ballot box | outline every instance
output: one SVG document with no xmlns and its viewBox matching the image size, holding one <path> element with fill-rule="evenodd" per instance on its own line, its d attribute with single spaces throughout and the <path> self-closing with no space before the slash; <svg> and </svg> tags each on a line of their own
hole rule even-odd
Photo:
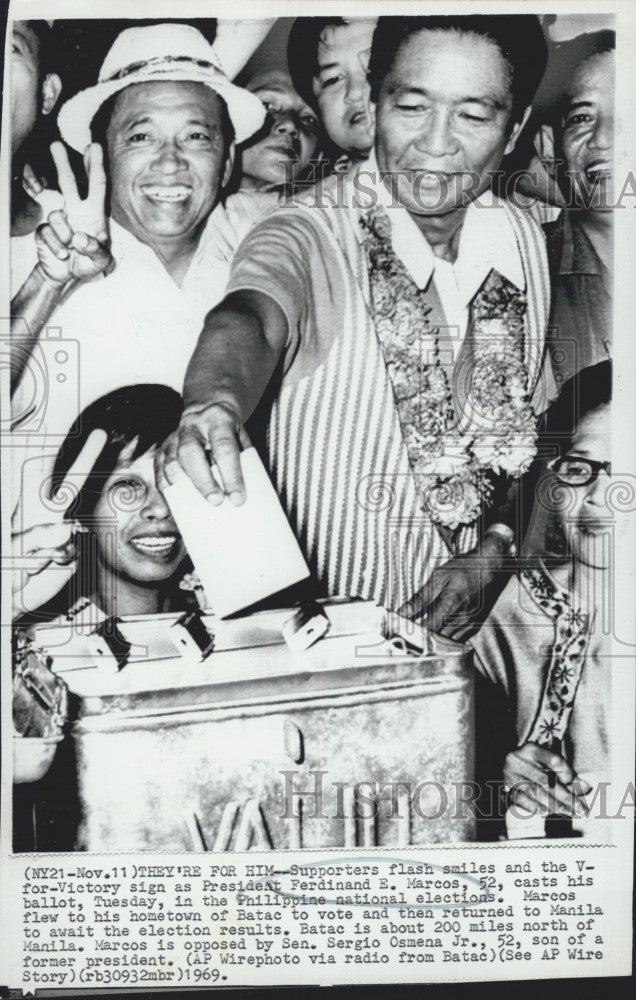
<svg viewBox="0 0 636 1000">
<path fill-rule="evenodd" d="M 381 609 L 367 602 L 328 602 L 322 607 L 328 623 L 327 633 L 306 650 L 291 649 L 282 634 L 291 610 L 269 611 L 226 622 L 203 616 L 196 631 L 173 615 L 117 622 L 119 648 L 91 635 L 64 634 L 64 627 L 39 629 L 38 641 L 48 650 L 55 672 L 67 682 L 72 708 L 69 738 L 73 743 L 80 814 L 74 847 L 91 852 L 154 850 L 218 851 L 407 845 L 471 840 L 474 820 L 462 803 L 462 792 L 473 777 L 474 740 L 472 680 L 460 645 L 435 639 L 426 644 L 382 638 Z"/>
</svg>

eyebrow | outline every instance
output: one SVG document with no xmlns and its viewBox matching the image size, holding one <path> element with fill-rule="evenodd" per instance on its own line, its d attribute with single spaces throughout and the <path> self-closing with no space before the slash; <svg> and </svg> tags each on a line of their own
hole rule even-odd
<svg viewBox="0 0 636 1000">
<path fill-rule="evenodd" d="M 275 84 L 271 85 L 268 84 L 264 84 L 256 88 L 251 92 L 257 94 L 264 92 L 269 92 L 279 94 L 283 94 L 286 92 L 284 87 Z"/>
<path fill-rule="evenodd" d="M 124 121 L 121 126 L 126 129 L 153 122 L 152 115 L 146 115 L 145 116 L 132 120 Z M 190 118 L 184 121 L 184 126 L 191 125 L 198 125 L 210 129 L 215 127 L 202 118 Z"/>
<path fill-rule="evenodd" d="M 22 41 L 31 54 L 35 57 L 37 57 L 39 52 L 39 41 L 30 28 L 19 27 L 14 25 L 12 33 L 12 40 L 17 40 Z"/>
<path fill-rule="evenodd" d="M 507 106 L 494 98 L 482 96 L 464 96 L 454 100 L 452 103 L 456 105 L 467 103 L 475 103 L 494 108 L 498 110 L 508 110 Z M 414 85 L 395 85 L 389 88 L 389 93 L 393 96 L 402 96 L 409 94 L 430 98 L 430 92 Z"/>
<path fill-rule="evenodd" d="M 568 113 L 576 109 L 584 107 L 594 107 L 593 102 L 588 100 L 582 100 L 567 105 L 566 112 Z"/>
</svg>

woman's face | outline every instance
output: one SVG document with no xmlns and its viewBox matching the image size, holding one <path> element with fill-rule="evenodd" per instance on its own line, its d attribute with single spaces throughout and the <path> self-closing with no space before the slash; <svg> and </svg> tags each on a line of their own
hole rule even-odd
<svg viewBox="0 0 636 1000">
<path fill-rule="evenodd" d="M 141 584 L 159 584 L 171 578 L 185 555 L 185 548 L 169 509 L 162 495 L 156 488 L 153 464 L 155 448 L 131 462 L 135 442 L 131 442 L 122 453 L 115 469 L 106 482 L 94 511 L 95 525 L 91 528 L 98 545 L 98 556 L 102 565 L 116 575 Z"/>
<path fill-rule="evenodd" d="M 573 559 L 593 569 L 608 569 L 611 559 L 609 523 L 612 518 L 605 499 L 608 485 L 608 472 L 592 465 L 591 469 L 598 473 L 591 483 L 582 486 L 567 485 L 562 494 L 563 506 L 558 516 Z M 566 456 L 567 464 L 567 477 L 580 475 L 581 479 L 590 468 L 589 463 L 608 463 L 610 458 L 610 406 L 602 406 L 586 415 L 578 424 Z"/>
</svg>

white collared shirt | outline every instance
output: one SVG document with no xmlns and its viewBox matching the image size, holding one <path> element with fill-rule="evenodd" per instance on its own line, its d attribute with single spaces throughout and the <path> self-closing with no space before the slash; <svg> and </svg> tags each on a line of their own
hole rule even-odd
<svg viewBox="0 0 636 1000">
<path fill-rule="evenodd" d="M 465 337 L 468 321 L 470 304 L 493 268 L 511 282 L 521 291 L 525 291 L 525 278 L 517 240 L 502 202 L 490 191 L 484 192 L 468 206 L 460 234 L 457 257 L 452 263 L 437 256 L 407 209 L 397 203 L 390 190 L 381 178 L 374 151 L 358 171 L 363 174 L 365 189 L 371 188 L 381 205 L 386 208 L 392 231 L 392 247 L 418 287 L 425 290 L 432 277 L 449 326 L 456 329 L 457 347 Z"/>
<path fill-rule="evenodd" d="M 55 310 L 42 333 L 12 402 L 13 450 L 17 462 L 14 498 L 19 489 L 27 503 L 29 496 L 37 500 L 40 482 L 51 473 L 59 445 L 80 413 L 101 396 L 120 387 L 140 383 L 160 383 L 182 392 L 186 369 L 209 311 L 223 299 L 235 250 L 254 223 L 278 203 L 276 195 L 239 193 L 213 209 L 180 288 L 171 278 L 154 250 L 111 219 L 110 224 L 111 248 L 116 264 L 111 274 L 83 283 Z M 14 279 L 22 282 L 37 260 L 34 238 L 30 238 L 32 259 L 25 275 L 24 241 L 21 237 L 19 270 Z M 38 523 L 35 510 L 27 516 L 27 523 Z"/>
</svg>

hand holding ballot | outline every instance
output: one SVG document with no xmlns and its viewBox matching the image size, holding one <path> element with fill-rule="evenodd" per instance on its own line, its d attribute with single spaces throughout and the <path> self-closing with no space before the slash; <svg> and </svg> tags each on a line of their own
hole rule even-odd
<svg viewBox="0 0 636 1000">
<path fill-rule="evenodd" d="M 242 448 L 249 447 L 250 441 L 239 417 L 232 405 L 224 403 L 214 403 L 210 405 L 186 407 L 179 427 L 165 442 L 162 449 L 158 449 L 155 460 L 155 470 L 158 488 L 162 490 L 167 486 L 176 482 L 182 469 L 200 493 L 212 504 L 220 505 L 226 495 L 232 504 L 239 506 L 245 502 L 245 485 L 241 468 L 240 456 Z M 217 478 L 212 474 L 208 453 L 219 474 Z"/>
</svg>

